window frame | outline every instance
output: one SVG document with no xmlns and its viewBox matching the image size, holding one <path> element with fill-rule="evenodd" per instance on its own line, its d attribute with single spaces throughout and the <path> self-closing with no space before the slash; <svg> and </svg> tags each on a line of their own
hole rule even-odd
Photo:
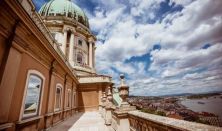
<svg viewBox="0 0 222 131">
<path fill-rule="evenodd" d="M 67 89 L 67 103 L 66 107 L 69 108 L 71 108 L 72 104 L 72 93 L 71 89 Z"/>
<path fill-rule="evenodd" d="M 72 97 L 73 101 L 72 99 L 72 105 L 73 103 L 72 107 L 76 107 L 76 91 L 73 91 L 73 96 Z"/>
<path fill-rule="evenodd" d="M 62 98 L 63 94 L 62 96 L 63 92 L 63 88 L 62 84 L 56 84 L 55 97 L 54 110 L 55 112 L 58 111 L 62 110 Z M 58 87 L 60 90 L 60 107 L 58 108 L 56 108 L 56 104 L 57 100 L 56 102 L 57 98 L 56 100 L 57 95 L 57 91 Z"/>
<path fill-rule="evenodd" d="M 83 53 L 79 52 L 78 51 L 77 56 L 76 60 L 77 58 L 77 63 L 82 65 L 84 62 L 84 58 Z M 81 61 L 78 60 L 79 56 L 81 57 Z"/>
<path fill-rule="evenodd" d="M 83 40 L 80 38 L 78 38 L 78 43 L 77 44 L 79 47 L 83 47 Z M 81 45 L 80 43 L 81 41 Z"/>
<path fill-rule="evenodd" d="M 36 70 L 29 70 L 26 77 L 26 81 L 25 88 L 23 94 L 23 99 L 20 112 L 20 120 L 28 119 L 34 117 L 39 116 L 39 115 L 41 112 L 42 103 L 43 99 L 44 89 L 45 82 L 45 78 L 43 74 Z M 35 113 L 26 114 L 24 113 L 25 109 L 26 96 L 27 96 L 28 87 L 30 79 L 31 76 L 33 76 L 31 75 L 36 76 L 41 79 L 41 87 L 39 96 L 38 105 Z"/>
</svg>

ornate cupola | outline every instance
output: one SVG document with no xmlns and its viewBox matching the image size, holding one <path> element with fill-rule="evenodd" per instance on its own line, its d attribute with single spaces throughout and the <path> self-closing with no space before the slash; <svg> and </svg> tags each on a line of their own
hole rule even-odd
<svg viewBox="0 0 222 131">
<path fill-rule="evenodd" d="M 88 18 L 87 17 L 82 9 L 78 6 L 69 0 L 50 0 L 50 1 L 46 3 L 40 8 L 39 12 L 41 16 L 64 16 L 75 20 L 89 28 Z"/>
<path fill-rule="evenodd" d="M 39 13 L 43 20 L 45 24 L 48 28 L 55 40 L 58 44 L 59 45 L 64 57 L 68 60 L 70 64 L 77 73 L 79 75 L 95 74 L 95 44 L 96 38 L 92 33 L 90 30 L 89 25 L 88 19 L 84 12 L 81 8 L 71 1 L 69 0 L 51 0 L 46 3 L 40 8 Z"/>
</svg>

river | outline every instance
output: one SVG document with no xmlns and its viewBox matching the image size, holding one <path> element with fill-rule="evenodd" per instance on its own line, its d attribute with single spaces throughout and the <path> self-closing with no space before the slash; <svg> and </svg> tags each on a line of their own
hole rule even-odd
<svg viewBox="0 0 222 131">
<path fill-rule="evenodd" d="M 213 113 L 217 115 L 222 119 L 222 98 L 221 100 L 220 96 L 213 96 L 215 97 L 210 97 L 207 99 L 208 98 L 198 99 L 186 99 L 181 101 L 181 104 L 188 108 L 188 109 L 192 110 L 196 112 L 208 112 Z M 202 102 L 205 104 L 200 104 L 197 102 Z"/>
</svg>

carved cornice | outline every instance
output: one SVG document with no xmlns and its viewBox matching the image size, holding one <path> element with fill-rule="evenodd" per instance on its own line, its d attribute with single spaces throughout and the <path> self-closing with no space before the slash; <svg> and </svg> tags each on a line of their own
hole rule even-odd
<svg viewBox="0 0 222 131">
<path fill-rule="evenodd" d="M 81 33 L 88 36 L 88 35 L 92 34 L 91 33 L 90 29 L 77 21 L 73 19 L 65 17 L 66 16 L 50 16 L 44 17 L 46 16 L 41 16 L 45 23 L 52 23 L 52 21 L 59 21 L 63 22 L 58 24 L 68 25 L 72 27 L 75 27 L 77 32 Z"/>
<path fill-rule="evenodd" d="M 73 35 L 76 31 L 74 27 L 68 27 L 64 26 L 63 32 L 65 32 L 69 31 L 73 33 Z"/>
</svg>

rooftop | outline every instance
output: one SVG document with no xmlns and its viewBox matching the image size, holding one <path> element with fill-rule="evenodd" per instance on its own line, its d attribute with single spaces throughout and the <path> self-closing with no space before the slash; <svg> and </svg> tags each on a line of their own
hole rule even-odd
<svg viewBox="0 0 222 131">
<path fill-rule="evenodd" d="M 50 129 L 52 131 L 67 131 L 65 130 L 74 131 L 108 131 L 108 129 L 105 124 L 104 120 L 99 113 L 100 112 L 86 112 L 84 113 L 78 113 L 73 116 L 74 117 L 69 118 L 65 121 Z"/>
</svg>

